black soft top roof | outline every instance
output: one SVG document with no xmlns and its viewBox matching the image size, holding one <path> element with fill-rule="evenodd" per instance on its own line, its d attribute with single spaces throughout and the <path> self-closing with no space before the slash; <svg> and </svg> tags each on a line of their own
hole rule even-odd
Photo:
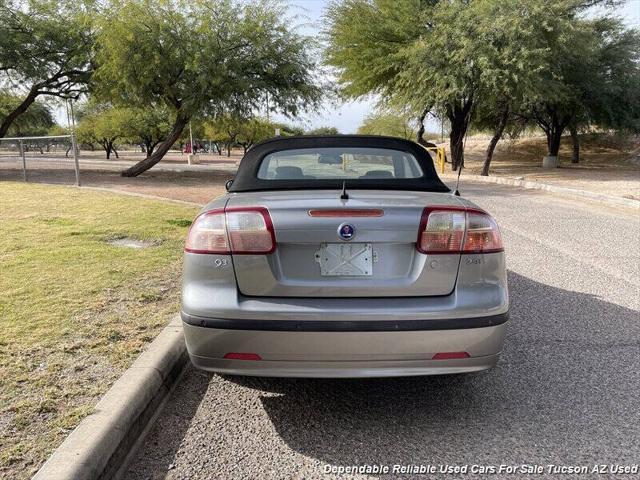
<svg viewBox="0 0 640 480">
<path fill-rule="evenodd" d="M 280 151 L 309 148 L 332 148 L 349 147 L 382 148 L 410 153 L 416 158 L 423 172 L 423 177 L 402 179 L 390 178 L 362 179 L 346 180 L 347 189 L 373 189 L 447 192 L 451 190 L 438 178 L 432 159 L 427 151 L 415 142 L 393 137 L 366 135 L 320 135 L 314 136 L 277 137 L 257 144 L 247 152 L 241 161 L 236 175 L 228 191 L 233 192 L 299 189 L 341 189 L 344 181 L 340 179 L 302 179 L 280 180 L 258 178 L 258 171 L 264 157 L 272 153 Z"/>
</svg>

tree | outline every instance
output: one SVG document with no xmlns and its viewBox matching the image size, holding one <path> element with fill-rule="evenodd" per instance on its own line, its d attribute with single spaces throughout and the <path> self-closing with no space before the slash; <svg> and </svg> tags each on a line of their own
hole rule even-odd
<svg viewBox="0 0 640 480">
<path fill-rule="evenodd" d="M 403 111 L 408 108 L 421 122 L 433 108 L 447 116 L 450 122 L 450 144 L 454 169 L 463 164 L 463 140 L 468 126 L 479 77 L 479 70 L 470 55 L 471 40 L 474 36 L 474 19 L 469 10 L 472 2 L 455 1 L 450 2 L 403 0 L 344 0 L 330 4 L 327 15 L 328 27 L 326 34 L 329 46 L 326 55 L 326 62 L 337 68 L 343 95 L 356 98 L 373 94 L 380 95 L 384 101 L 396 106 Z"/>
<path fill-rule="evenodd" d="M 399 113 L 390 111 L 380 111 L 371 114 L 365 118 L 363 123 L 357 130 L 357 134 L 383 135 L 403 138 L 408 139 L 412 138 L 415 130 L 411 124 L 408 117 Z"/>
<path fill-rule="evenodd" d="M 529 95 L 545 95 L 546 86 L 542 72 L 546 70 L 553 57 L 549 53 L 548 34 L 556 29 L 563 31 L 567 28 L 563 19 L 566 15 L 566 7 L 558 4 L 548 5 L 538 2 L 480 0 L 474 6 L 476 25 L 477 41 L 473 44 L 474 58 L 481 71 L 472 121 L 477 128 L 493 130 L 493 135 L 486 149 L 482 175 L 488 175 L 493 154 L 496 146 L 508 125 L 521 122 L 521 117 L 518 113 L 522 108 L 525 97 Z"/>
<path fill-rule="evenodd" d="M 102 104 L 90 104 L 84 111 L 80 109 L 80 120 L 77 127 L 77 132 L 79 143 L 98 144 L 105 150 L 107 160 L 111 158 L 111 153 L 114 153 L 118 159 L 119 157 L 116 147 L 116 142 L 120 139 L 127 139 L 130 135 L 130 111 L 127 109 L 117 108 Z"/>
<path fill-rule="evenodd" d="M 49 106 L 39 101 L 34 101 L 21 115 L 14 120 L 5 132 L 13 136 L 37 136 L 46 135 L 48 131 L 55 123 L 52 112 Z M 0 92 L 0 118 L 4 118 L 16 109 L 22 101 L 20 97 L 4 92 Z"/>
<path fill-rule="evenodd" d="M 314 67 L 306 39 L 290 29 L 288 19 L 282 8 L 269 1 L 242 3 L 231 0 L 195 0 L 190 2 L 159 0 L 129 0 L 115 3 L 104 16 L 98 40 L 98 68 L 96 72 L 96 85 L 100 94 L 114 102 L 133 106 L 164 105 L 171 111 L 172 127 L 168 136 L 149 157 L 123 172 L 124 176 L 135 176 L 154 166 L 180 136 L 193 116 L 212 116 L 228 110 L 245 114 L 258 110 L 268 93 L 272 106 L 287 114 L 296 114 L 299 109 L 317 105 L 322 90 L 312 80 L 311 73 Z"/>
<path fill-rule="evenodd" d="M 150 106 L 146 108 L 132 108 L 124 109 L 125 122 L 123 130 L 126 131 L 126 135 L 131 142 L 140 143 L 148 158 L 153 152 L 159 143 L 163 141 L 169 135 L 171 128 L 170 115 L 166 107 L 154 107 Z"/>
<path fill-rule="evenodd" d="M 237 143 L 243 148 L 244 154 L 257 143 L 272 137 L 274 136 L 275 129 L 273 124 L 265 119 L 259 118 L 250 118 L 240 123 L 239 133 L 236 139 Z"/>
<path fill-rule="evenodd" d="M 220 155 L 222 153 L 219 145 L 223 145 L 227 153 L 230 158 L 233 145 L 236 144 L 238 137 L 241 133 L 242 129 L 242 123 L 246 120 L 235 115 L 229 114 L 222 114 L 211 120 L 204 123 L 204 135 L 216 143 Z"/>
<path fill-rule="evenodd" d="M 526 112 L 540 127 L 546 135 L 549 156 L 558 156 L 561 139 L 565 131 L 569 129 L 573 142 L 572 162 L 578 163 L 580 152 L 578 130 L 593 125 L 605 128 L 636 130 L 640 129 L 640 33 L 634 29 L 626 29 L 619 19 L 605 17 L 586 19 L 569 16 L 571 22 L 564 31 L 554 31 L 549 36 L 552 55 L 548 70 L 544 72 L 544 84 L 550 92 L 531 97 Z"/>
<path fill-rule="evenodd" d="M 511 91 L 511 85 L 528 88 L 536 85 L 536 79 L 543 79 L 542 72 L 558 74 L 551 62 L 563 63 L 556 55 L 554 38 L 576 39 L 572 32 L 578 13 L 590 6 L 611 2 L 595 0 L 562 0 L 555 2 L 540 0 L 457 0 L 449 1 L 425 0 L 340 0 L 330 4 L 328 17 L 326 62 L 338 69 L 338 77 L 344 96 L 356 98 L 373 94 L 381 97 L 384 103 L 412 112 L 421 126 L 429 111 L 449 120 L 452 167 L 456 169 L 464 164 L 464 139 L 479 102 L 489 98 L 493 99 L 492 108 L 501 110 L 494 117 L 495 126 L 500 130 L 501 120 L 511 108 L 512 99 L 520 97 L 520 92 Z M 528 92 L 530 98 L 543 98 L 547 100 L 554 97 L 553 85 L 538 82 L 535 92 Z"/>
<path fill-rule="evenodd" d="M 301 126 L 291 125 L 285 123 L 281 123 L 275 122 L 277 123 L 273 123 L 274 130 L 280 130 L 280 136 L 300 136 L 304 135 L 304 130 Z"/>
<path fill-rule="evenodd" d="M 305 135 L 337 135 L 340 133 L 336 127 L 324 126 L 323 127 L 319 127 L 305 132 Z"/>
<path fill-rule="evenodd" d="M 45 95 L 66 98 L 76 98 L 85 90 L 91 74 L 91 59 L 94 42 L 93 33 L 90 22 L 90 8 L 68 0 L 57 1 L 33 0 L 26 2 L 15 0 L 3 0 L 0 4 L 0 84 L 4 84 L 14 93 L 20 92 L 20 99 L 11 110 L 0 116 L 0 138 L 4 137 L 12 124 L 29 109 L 39 96 Z"/>
</svg>

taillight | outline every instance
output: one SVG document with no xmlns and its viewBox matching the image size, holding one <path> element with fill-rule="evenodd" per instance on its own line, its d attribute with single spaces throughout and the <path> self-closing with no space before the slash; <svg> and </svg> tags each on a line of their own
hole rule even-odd
<svg viewBox="0 0 640 480">
<path fill-rule="evenodd" d="M 417 242 L 417 250 L 426 254 L 484 253 L 490 253 L 503 251 L 502 241 L 498 227 L 494 219 L 488 214 L 480 210 L 444 206 L 440 207 L 428 207 L 423 210 Z"/>
<path fill-rule="evenodd" d="M 276 243 L 274 230 L 270 215 L 267 209 L 263 207 L 252 207 L 250 208 L 236 208 L 226 209 L 227 222 L 227 226 L 231 247 L 231 253 L 236 254 L 271 254 L 275 249 Z"/>
<path fill-rule="evenodd" d="M 453 253 L 460 252 L 464 240 L 465 224 L 465 211 L 461 211 L 456 209 L 432 209 L 426 208 L 423 213 L 417 247 L 420 252 L 432 254 L 437 253 Z"/>
<path fill-rule="evenodd" d="M 276 244 L 275 235 L 270 215 L 267 209 L 263 207 L 253 207 L 245 208 L 240 207 L 223 210 L 215 210 L 203 213 L 196 219 L 190 228 L 185 247 L 185 251 L 191 253 L 226 254 L 270 254 L 275 250 Z"/>
<path fill-rule="evenodd" d="M 192 253 L 229 254 L 229 248 L 227 235 L 225 214 L 223 210 L 212 210 L 214 211 L 205 212 L 196 218 L 190 227 L 185 246 L 185 251 Z"/>
<path fill-rule="evenodd" d="M 503 251 L 503 245 L 499 229 L 494 219 L 488 214 L 481 211 L 471 210 L 467 212 L 467 223 L 465 241 L 463 249 L 463 253 L 491 253 Z"/>
</svg>

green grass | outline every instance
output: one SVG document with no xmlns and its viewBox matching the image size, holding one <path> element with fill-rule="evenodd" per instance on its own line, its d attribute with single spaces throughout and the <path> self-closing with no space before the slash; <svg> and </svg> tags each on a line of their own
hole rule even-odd
<svg viewBox="0 0 640 480">
<path fill-rule="evenodd" d="M 0 182 L 0 477 L 29 478 L 52 451 L 93 407 L 99 398 L 178 310 L 180 259 L 185 233 L 197 209 L 179 204 L 66 187 Z M 111 246 L 108 241 L 124 237 L 147 241 L 152 245 L 142 250 Z"/>
</svg>

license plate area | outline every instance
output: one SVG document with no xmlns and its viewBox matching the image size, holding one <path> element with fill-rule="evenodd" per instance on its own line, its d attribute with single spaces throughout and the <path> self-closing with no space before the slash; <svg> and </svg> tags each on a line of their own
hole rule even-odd
<svg viewBox="0 0 640 480">
<path fill-rule="evenodd" d="M 373 254 L 371 243 L 327 243 L 321 245 L 320 250 L 317 251 L 315 255 L 316 262 L 320 263 L 320 270 L 321 276 L 346 276 L 351 277 L 372 276 Z"/>
</svg>

